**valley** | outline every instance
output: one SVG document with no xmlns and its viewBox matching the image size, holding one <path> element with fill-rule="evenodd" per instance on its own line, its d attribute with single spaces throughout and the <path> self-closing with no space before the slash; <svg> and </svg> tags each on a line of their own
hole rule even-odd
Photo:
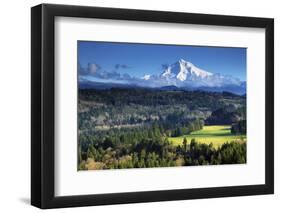
<svg viewBox="0 0 281 213">
<path fill-rule="evenodd" d="M 246 97 L 228 92 L 189 91 L 168 87 L 159 89 L 143 88 L 136 87 L 132 88 L 118 88 L 105 89 L 79 89 L 78 116 L 79 136 L 78 147 L 78 164 L 79 170 L 98 169 L 131 168 L 207 165 L 246 163 Z"/>
</svg>

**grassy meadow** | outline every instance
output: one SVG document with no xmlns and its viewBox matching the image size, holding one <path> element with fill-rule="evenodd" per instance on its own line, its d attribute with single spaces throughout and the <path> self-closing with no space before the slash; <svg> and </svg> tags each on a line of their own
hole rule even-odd
<svg viewBox="0 0 281 213">
<path fill-rule="evenodd" d="M 182 145 L 183 139 L 186 138 L 187 140 L 188 145 L 194 137 L 196 142 L 201 143 L 208 144 L 212 143 L 215 148 L 219 147 L 223 144 L 227 142 L 231 142 L 233 141 L 243 143 L 247 142 L 246 141 L 246 135 L 235 135 L 231 133 L 231 126 L 225 125 L 212 125 L 208 126 L 204 126 L 202 130 L 195 131 L 190 133 L 189 135 L 185 135 L 178 137 L 170 137 L 167 139 L 175 145 Z"/>
</svg>

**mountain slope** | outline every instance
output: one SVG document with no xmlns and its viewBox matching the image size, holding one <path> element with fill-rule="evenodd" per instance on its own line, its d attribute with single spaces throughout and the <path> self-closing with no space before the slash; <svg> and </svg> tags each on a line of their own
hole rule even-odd
<svg viewBox="0 0 281 213">
<path fill-rule="evenodd" d="M 213 75 L 212 73 L 205 71 L 195 66 L 190 62 L 180 59 L 180 60 L 171 65 L 167 67 L 161 75 L 162 78 L 176 78 L 177 80 L 184 81 L 188 79 L 197 78 L 206 78 Z"/>
</svg>

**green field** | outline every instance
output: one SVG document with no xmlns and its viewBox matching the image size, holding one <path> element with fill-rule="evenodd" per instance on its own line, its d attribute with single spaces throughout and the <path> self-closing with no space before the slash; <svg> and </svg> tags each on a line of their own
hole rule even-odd
<svg viewBox="0 0 281 213">
<path fill-rule="evenodd" d="M 178 137 L 169 137 L 168 140 L 174 144 L 177 145 L 182 145 L 182 143 L 185 136 L 189 145 L 190 141 L 194 138 L 198 143 L 203 143 L 208 144 L 212 143 L 215 148 L 216 148 L 227 142 L 232 142 L 232 141 L 244 143 L 246 142 L 246 135 L 235 135 L 231 134 L 231 126 L 223 125 L 214 125 L 210 126 L 204 126 L 202 130 L 192 132 L 191 134 Z"/>
</svg>

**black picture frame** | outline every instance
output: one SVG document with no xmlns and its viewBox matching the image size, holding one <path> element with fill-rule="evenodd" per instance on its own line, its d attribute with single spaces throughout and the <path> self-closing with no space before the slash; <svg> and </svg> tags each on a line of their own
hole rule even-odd
<svg viewBox="0 0 281 213">
<path fill-rule="evenodd" d="M 42 209 L 51 208 L 69 207 L 114 204 L 148 202 L 205 198 L 212 198 L 234 196 L 244 196 L 251 195 L 270 194 L 274 193 L 274 20 L 269 18 L 245 17 L 201 14 L 139 10 L 106 8 L 98 7 L 74 6 L 46 4 L 42 4 L 31 8 L 31 125 L 31 204 Z M 154 191 L 87 195 L 78 195 L 56 197 L 54 194 L 55 184 L 54 157 L 55 108 L 54 61 L 55 57 L 54 50 L 54 21 L 57 16 L 70 17 L 93 18 L 154 22 L 192 24 L 259 28 L 264 28 L 266 33 L 265 63 L 266 105 L 265 170 L 265 184 L 257 185 L 236 186 L 207 188 Z"/>
</svg>

